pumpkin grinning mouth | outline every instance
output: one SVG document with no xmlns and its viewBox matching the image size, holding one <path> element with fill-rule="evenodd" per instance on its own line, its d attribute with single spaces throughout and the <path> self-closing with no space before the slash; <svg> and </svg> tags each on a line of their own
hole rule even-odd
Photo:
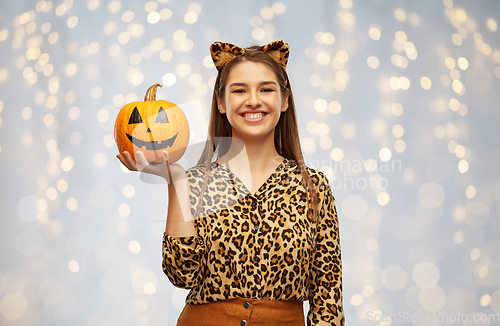
<svg viewBox="0 0 500 326">
<path fill-rule="evenodd" d="M 164 149 L 168 147 L 172 147 L 178 134 L 177 132 L 172 138 L 162 141 L 144 141 L 136 138 L 126 133 L 126 135 L 131 142 L 136 146 L 139 148 L 146 147 L 146 149 L 151 150 L 159 150 Z"/>
</svg>

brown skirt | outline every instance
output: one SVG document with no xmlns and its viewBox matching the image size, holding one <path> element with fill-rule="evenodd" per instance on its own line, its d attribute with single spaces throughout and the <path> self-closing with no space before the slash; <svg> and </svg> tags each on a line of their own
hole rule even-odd
<svg viewBox="0 0 500 326">
<path fill-rule="evenodd" d="M 219 326 L 223 325 L 246 326 L 273 326 L 277 325 L 282 326 L 305 326 L 303 305 L 303 301 L 291 300 L 284 301 L 268 300 L 263 300 L 236 298 L 237 299 L 223 300 L 210 303 L 200 304 L 186 304 L 178 319 L 177 326 Z"/>
</svg>

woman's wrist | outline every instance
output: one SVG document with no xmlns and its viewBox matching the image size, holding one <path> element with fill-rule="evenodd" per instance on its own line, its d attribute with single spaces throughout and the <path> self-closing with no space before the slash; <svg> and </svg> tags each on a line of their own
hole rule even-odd
<svg viewBox="0 0 500 326">
<path fill-rule="evenodd" d="M 166 180 L 167 184 L 172 184 L 178 182 L 178 181 L 186 178 L 186 172 L 182 166 L 178 164 L 168 164 L 166 168 L 167 169 L 163 169 L 161 176 Z"/>
</svg>

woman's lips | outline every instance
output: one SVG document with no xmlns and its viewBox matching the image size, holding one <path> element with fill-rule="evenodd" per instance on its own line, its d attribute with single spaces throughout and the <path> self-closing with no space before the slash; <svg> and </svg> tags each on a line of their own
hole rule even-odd
<svg viewBox="0 0 500 326">
<path fill-rule="evenodd" d="M 258 122 L 263 120 L 267 114 L 262 112 L 258 112 L 260 113 L 245 113 L 241 115 L 244 119 L 245 121 L 250 122 Z"/>
</svg>

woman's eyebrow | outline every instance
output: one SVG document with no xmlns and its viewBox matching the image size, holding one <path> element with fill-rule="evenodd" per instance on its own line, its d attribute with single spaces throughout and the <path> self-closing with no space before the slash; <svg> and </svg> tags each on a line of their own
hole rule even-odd
<svg viewBox="0 0 500 326">
<path fill-rule="evenodd" d="M 259 83 L 262 85 L 268 85 L 270 84 L 277 85 L 277 83 L 273 81 L 266 81 Z"/>
<path fill-rule="evenodd" d="M 247 84 L 245 83 L 241 83 L 237 82 L 229 85 L 229 87 L 238 87 L 247 86 Z M 273 81 L 264 81 L 258 84 L 261 85 L 268 85 L 272 84 L 273 85 L 277 85 L 277 83 Z"/>
<path fill-rule="evenodd" d="M 229 87 L 238 86 L 246 86 L 246 84 L 244 83 L 233 83 L 229 85 Z"/>
</svg>

